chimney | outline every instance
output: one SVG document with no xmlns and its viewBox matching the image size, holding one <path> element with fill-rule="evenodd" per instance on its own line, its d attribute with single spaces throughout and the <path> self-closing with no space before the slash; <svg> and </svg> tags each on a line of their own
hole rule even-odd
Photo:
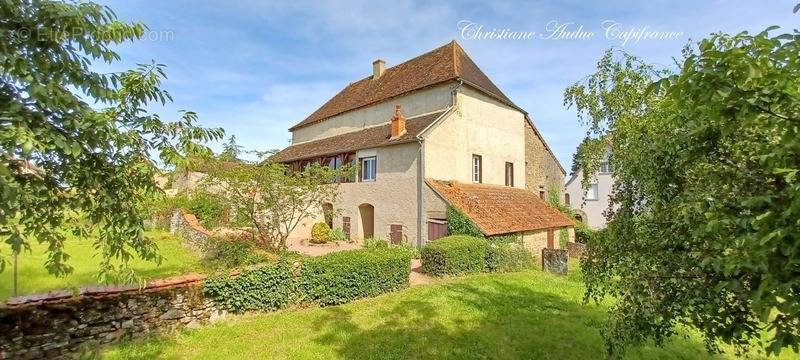
<svg viewBox="0 0 800 360">
<path fill-rule="evenodd" d="M 402 113 L 400 105 L 396 105 L 395 111 L 394 115 L 391 120 L 391 139 L 399 137 L 406 133 L 406 119 Z"/>
<path fill-rule="evenodd" d="M 378 59 L 373 62 L 373 79 L 377 79 L 384 74 L 385 70 L 385 61 L 380 59 Z"/>
</svg>

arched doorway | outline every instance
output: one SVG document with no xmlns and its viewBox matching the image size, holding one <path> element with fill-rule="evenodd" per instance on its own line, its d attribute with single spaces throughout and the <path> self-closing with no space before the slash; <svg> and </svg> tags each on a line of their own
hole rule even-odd
<svg viewBox="0 0 800 360">
<path fill-rule="evenodd" d="M 329 203 L 325 203 L 322 205 L 322 209 L 325 222 L 329 227 L 329 228 L 333 229 L 333 216 L 334 218 L 333 204 Z"/>
<path fill-rule="evenodd" d="M 364 203 L 359 206 L 360 230 L 363 239 L 374 237 L 374 209 L 373 205 Z"/>
</svg>

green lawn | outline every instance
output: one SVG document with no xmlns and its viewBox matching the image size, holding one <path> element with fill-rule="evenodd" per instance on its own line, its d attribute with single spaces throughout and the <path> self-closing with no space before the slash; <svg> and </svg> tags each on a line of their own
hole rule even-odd
<svg viewBox="0 0 800 360">
<path fill-rule="evenodd" d="M 44 267 L 47 246 L 43 244 L 32 244 L 31 253 L 23 252 L 19 258 L 19 295 L 44 292 L 56 289 L 73 289 L 84 285 L 97 284 L 96 276 L 99 268 L 100 257 L 93 246 L 93 239 L 69 236 L 65 244 L 66 251 L 71 257 L 68 262 L 74 269 L 73 273 L 65 277 L 60 278 L 50 275 Z M 137 259 L 132 262 L 133 268 L 137 270 L 140 275 L 148 279 L 166 277 L 202 270 L 200 259 L 192 251 L 181 246 L 180 239 L 163 231 L 149 231 L 147 235 L 156 238 L 160 251 L 164 259 L 160 266 L 152 262 Z M 13 293 L 12 265 L 8 263 L 6 269 L 0 275 L 0 299 L 9 298 Z"/>
<path fill-rule="evenodd" d="M 598 328 L 604 319 L 604 307 L 581 305 L 582 288 L 575 272 L 567 278 L 535 272 L 494 275 L 489 274 L 446 280 L 340 306 L 294 310 L 241 316 L 195 330 L 186 330 L 171 336 L 121 344 L 102 353 L 102 357 L 113 359 L 189 358 L 212 359 L 232 358 L 329 359 L 453 359 L 476 358 L 509 359 L 601 359 L 604 351 Z M 625 357 L 629 359 L 687 359 L 736 358 L 732 355 L 712 357 L 708 355 L 697 337 L 677 337 L 663 349 L 647 346 L 629 351 Z M 794 355 L 785 354 L 783 358 L 788 359 Z"/>
</svg>

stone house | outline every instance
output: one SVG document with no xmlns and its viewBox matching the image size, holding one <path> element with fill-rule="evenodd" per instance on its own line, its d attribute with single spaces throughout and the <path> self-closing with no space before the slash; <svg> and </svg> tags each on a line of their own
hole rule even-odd
<svg viewBox="0 0 800 360">
<path fill-rule="evenodd" d="M 448 206 L 456 207 L 473 220 L 486 235 L 522 233 L 533 248 L 546 246 L 557 230 L 572 227 L 572 220 L 548 206 L 543 199 L 550 187 L 562 188 L 565 172 L 526 112 L 513 103 L 474 63 L 459 44 L 454 41 L 388 69 L 382 59 L 374 61 L 371 75 L 348 85 L 304 120 L 291 127 L 292 144 L 271 158 L 299 170 L 311 161 L 338 168 L 343 164 L 356 164 L 359 168 L 357 179 L 341 179 L 339 199 L 322 207 L 335 215 L 306 220 L 292 235 L 293 239 L 308 238 L 311 222 L 325 221 L 334 228 L 342 228 L 353 240 L 373 237 L 420 246 L 446 234 L 446 211 Z"/>
</svg>

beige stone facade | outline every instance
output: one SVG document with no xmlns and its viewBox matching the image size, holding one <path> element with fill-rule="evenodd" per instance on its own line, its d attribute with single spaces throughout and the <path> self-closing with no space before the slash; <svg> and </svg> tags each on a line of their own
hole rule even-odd
<svg viewBox="0 0 800 360">
<path fill-rule="evenodd" d="M 552 152 L 548 149 L 546 144 L 538 132 L 531 124 L 526 122 L 524 131 L 525 139 L 525 166 L 526 188 L 531 191 L 538 194 L 543 191 L 546 196 L 552 187 L 554 187 L 563 193 L 563 184 L 566 173 Z M 560 197 L 564 198 L 562 193 Z"/>
</svg>

